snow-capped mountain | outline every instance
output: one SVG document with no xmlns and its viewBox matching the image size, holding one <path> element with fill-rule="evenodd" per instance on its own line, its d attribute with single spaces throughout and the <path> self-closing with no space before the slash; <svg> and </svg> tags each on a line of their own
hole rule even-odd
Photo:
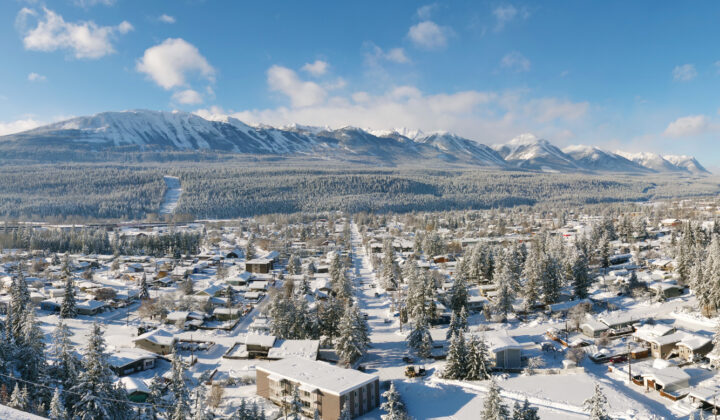
<svg viewBox="0 0 720 420">
<path fill-rule="evenodd" d="M 709 173 L 697 160 L 689 156 L 660 155 L 649 153 L 630 154 L 608 152 L 593 146 L 570 146 L 562 150 L 545 140 L 528 133 L 517 137 L 507 143 L 489 147 L 476 141 L 445 132 L 438 132 L 427 135 L 418 130 L 405 129 L 378 131 L 349 127 L 335 129 L 294 124 L 280 128 L 264 125 L 249 125 L 233 117 L 218 115 L 201 116 L 189 113 L 135 110 L 118 112 L 105 112 L 90 116 L 78 117 L 20 133 L 0 137 L 0 156 L 10 150 L 17 156 L 32 156 L 35 150 L 88 151 L 116 150 L 161 151 L 208 151 L 254 155 L 282 156 L 286 159 L 298 157 L 330 161 L 388 165 L 412 165 L 439 167 L 455 165 L 550 172 L 613 172 L 652 173 L 667 172 L 701 175 Z"/>
<path fill-rule="evenodd" d="M 540 170 L 546 172 L 556 172 L 577 171 L 582 169 L 571 157 L 555 146 L 548 141 L 543 139 L 539 139 L 535 136 L 531 134 L 524 134 L 514 138 L 509 143 L 492 146 L 504 159 L 510 165 L 518 168 Z"/>
<path fill-rule="evenodd" d="M 693 174 L 709 174 L 710 172 L 699 163 L 694 157 L 685 155 L 663 155 L 663 158 L 677 167 L 682 168 Z"/>
<path fill-rule="evenodd" d="M 579 167 L 589 170 L 605 172 L 649 173 L 651 170 L 635 162 L 617 154 L 603 150 L 594 146 L 578 145 L 574 145 L 563 148 L 562 151 L 573 159 Z"/>
<path fill-rule="evenodd" d="M 637 163 L 642 166 L 658 172 L 683 172 L 684 170 L 667 160 L 659 154 L 648 152 L 631 153 L 618 151 L 617 154 Z"/>
</svg>

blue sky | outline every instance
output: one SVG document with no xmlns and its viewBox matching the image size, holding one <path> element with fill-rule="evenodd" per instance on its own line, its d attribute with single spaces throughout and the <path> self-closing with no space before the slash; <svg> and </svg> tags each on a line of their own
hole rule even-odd
<svg viewBox="0 0 720 420">
<path fill-rule="evenodd" d="M 215 119 L 229 114 L 250 123 L 327 125 L 333 127 L 349 125 L 379 129 L 402 127 L 451 131 L 486 144 L 504 142 L 521 133 L 530 132 L 560 145 L 593 144 L 612 150 L 647 151 L 697 155 L 707 166 L 720 167 L 720 149 L 715 145 L 720 129 L 720 2 L 586 1 L 521 2 L 488 1 L 416 2 L 411 1 L 299 2 L 186 0 L 162 1 L 114 0 L 6 0 L 0 3 L 0 50 L 4 59 L 0 71 L 0 133 L 7 133 L 72 116 L 127 109 L 184 110 Z"/>
</svg>

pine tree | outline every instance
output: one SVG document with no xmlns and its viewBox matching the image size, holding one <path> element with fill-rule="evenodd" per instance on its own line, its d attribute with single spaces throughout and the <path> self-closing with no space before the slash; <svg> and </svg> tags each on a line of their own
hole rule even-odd
<svg viewBox="0 0 720 420">
<path fill-rule="evenodd" d="M 602 392 L 600 385 L 596 383 L 593 396 L 584 401 L 583 405 L 584 409 L 590 416 L 590 420 L 609 420 L 610 418 L 607 412 L 607 400 L 605 396 Z"/>
<path fill-rule="evenodd" d="M 361 324 L 359 320 L 361 316 L 355 307 L 348 304 L 338 326 L 339 334 L 335 341 L 335 350 L 343 364 L 350 365 L 363 356 L 367 348 L 368 342 L 366 324 Z"/>
<path fill-rule="evenodd" d="M 450 309 L 454 312 L 459 312 L 463 308 L 467 308 L 468 300 L 468 293 L 466 281 L 464 275 L 458 275 L 455 280 L 450 291 Z"/>
<path fill-rule="evenodd" d="M 173 346 L 171 372 L 171 378 L 169 388 L 172 395 L 174 407 L 170 418 L 173 420 L 184 420 L 190 416 L 189 398 L 189 394 L 187 386 L 185 382 L 185 376 L 183 363 L 180 358 L 175 347 Z"/>
<path fill-rule="evenodd" d="M 343 404 L 343 407 L 341 411 L 340 416 L 338 420 L 350 420 L 352 419 L 352 415 L 351 410 L 347 401 Z"/>
<path fill-rule="evenodd" d="M 50 420 L 68 420 L 68 416 L 63 399 L 62 399 L 59 388 L 55 388 L 55 390 L 50 404 L 49 417 Z"/>
<path fill-rule="evenodd" d="M 483 412 L 482 416 L 483 420 L 508 420 L 509 416 L 507 407 L 503 404 L 499 388 L 494 379 L 491 379 L 490 387 L 484 401 Z"/>
<path fill-rule="evenodd" d="M 539 241 L 536 240 L 532 245 L 526 259 L 523 274 L 526 279 L 523 289 L 524 306 L 526 311 L 530 311 L 536 303 L 539 298 L 539 293 L 543 276 L 543 272 L 544 268 L 541 261 L 543 261 L 541 251 L 539 248 Z"/>
<path fill-rule="evenodd" d="M 8 321 L 10 324 L 12 337 L 18 345 L 22 345 L 22 331 L 24 319 L 23 318 L 30 301 L 30 293 L 21 268 L 19 268 L 17 276 L 13 280 L 10 292 L 10 303 Z"/>
<path fill-rule="evenodd" d="M 513 305 L 515 298 L 513 286 L 515 282 L 512 271 L 510 269 L 504 262 L 500 267 L 494 279 L 497 287 L 497 294 L 494 307 L 495 311 L 503 316 L 503 321 L 508 319 L 508 314 L 513 310 Z"/>
<path fill-rule="evenodd" d="M 7 405 L 12 408 L 23 411 L 27 411 L 29 407 L 29 403 L 28 398 L 27 391 L 26 387 L 20 388 L 17 381 L 15 387 L 11 395 L 10 400 Z"/>
<path fill-rule="evenodd" d="M 50 355 L 53 359 L 53 363 L 51 372 L 53 377 L 59 381 L 65 389 L 69 389 L 75 382 L 80 368 L 80 360 L 76 357 L 72 351 L 73 345 L 70 340 L 70 332 L 69 328 L 65 323 L 61 317 L 53 333 Z"/>
<path fill-rule="evenodd" d="M 451 338 L 450 345 L 447 355 L 447 361 L 443 373 L 443 377 L 449 379 L 464 379 L 467 375 L 468 357 L 464 334 L 460 333 L 461 334 L 456 334 Z"/>
<path fill-rule="evenodd" d="M 470 342 L 468 353 L 466 380 L 483 380 L 491 378 L 489 367 L 489 358 L 487 345 L 483 337 L 478 338 L 473 336 Z"/>
<path fill-rule="evenodd" d="M 576 299 L 585 299 L 588 295 L 588 289 L 590 285 L 590 280 L 588 272 L 588 267 L 587 260 L 584 254 L 577 251 L 574 252 L 572 266 L 572 275 L 573 297 Z"/>
<path fill-rule="evenodd" d="M 381 395 L 387 400 L 381 404 L 380 408 L 386 412 L 387 414 L 381 416 L 382 420 L 406 420 L 407 418 L 406 409 L 399 393 L 396 389 L 393 382 L 391 380 L 389 389 Z"/>
<path fill-rule="evenodd" d="M 431 357 L 432 345 L 432 340 L 428 326 L 427 320 L 422 316 L 413 322 L 413 328 L 407 338 L 408 346 L 416 351 L 419 356 L 426 358 Z"/>
<path fill-rule="evenodd" d="M 147 277 L 145 272 L 143 272 L 143 276 L 141 277 L 141 281 L 140 281 L 138 298 L 141 300 L 145 300 L 150 299 L 149 289 L 147 281 Z"/>
<path fill-rule="evenodd" d="M 538 413 L 538 408 L 530 406 L 529 402 L 527 398 L 525 398 L 524 402 L 519 411 L 514 411 L 513 416 L 513 420 L 519 419 L 522 420 L 540 420 Z M 519 404 L 516 402 L 516 410 Z M 523 417 L 515 417 L 519 415 Z"/>
<path fill-rule="evenodd" d="M 44 335 L 40 329 L 35 317 L 34 308 L 28 308 L 25 313 L 22 332 L 22 337 L 23 347 L 18 347 L 16 356 L 17 364 L 17 368 L 22 378 L 28 381 L 39 383 L 47 381 L 47 366 L 45 352 Z M 34 403 L 42 401 L 49 401 L 50 397 L 48 389 L 39 387 L 31 387 L 31 397 L 29 401 Z"/>
<path fill-rule="evenodd" d="M 250 234 L 247 241 L 245 249 L 245 257 L 246 261 L 248 261 L 254 259 L 256 255 L 255 245 L 254 240 L 254 235 Z"/>
<path fill-rule="evenodd" d="M 93 323 L 91 334 L 84 354 L 83 365 L 83 370 L 78 376 L 77 383 L 71 388 L 71 392 L 80 396 L 78 401 L 72 407 L 73 417 L 82 420 L 88 420 L 101 418 L 115 420 L 126 419 L 130 417 L 130 411 L 127 401 L 127 395 L 124 389 L 116 387 L 113 383 L 113 374 L 109 367 L 105 341 L 102 330 L 98 323 Z"/>
<path fill-rule="evenodd" d="M 452 311 L 451 317 L 447 332 L 446 333 L 446 339 L 450 339 L 452 337 L 456 334 L 462 331 L 460 324 L 460 319 L 456 311 Z"/>
<path fill-rule="evenodd" d="M 301 400 L 299 396 L 297 387 L 294 387 L 291 402 L 288 408 L 291 420 L 301 420 L 302 410 L 303 405 Z"/>
<path fill-rule="evenodd" d="M 65 277 L 65 288 L 64 292 L 63 299 L 60 310 L 60 318 L 75 318 L 77 315 L 77 311 L 75 295 L 75 289 L 72 277 Z"/>
</svg>

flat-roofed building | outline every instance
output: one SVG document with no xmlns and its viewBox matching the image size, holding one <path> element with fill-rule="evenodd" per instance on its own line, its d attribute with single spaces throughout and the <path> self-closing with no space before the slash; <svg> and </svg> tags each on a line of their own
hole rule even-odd
<svg viewBox="0 0 720 420">
<path fill-rule="evenodd" d="M 291 357 L 266 365 L 257 367 L 256 372 L 257 394 L 283 407 L 291 403 L 296 389 L 303 406 L 303 414 L 312 418 L 316 409 L 323 420 L 337 420 L 340 416 L 341 411 L 346 403 L 353 419 L 377 408 L 380 400 L 379 377 L 351 369 L 345 369 L 327 363 L 295 357 Z"/>
</svg>

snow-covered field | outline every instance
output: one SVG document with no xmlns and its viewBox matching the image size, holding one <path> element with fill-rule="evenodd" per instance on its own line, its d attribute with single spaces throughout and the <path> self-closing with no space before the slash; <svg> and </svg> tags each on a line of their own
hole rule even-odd
<svg viewBox="0 0 720 420">
<path fill-rule="evenodd" d="M 164 195 L 163 202 L 160 208 L 160 214 L 172 214 L 176 208 L 182 192 L 180 181 L 179 177 L 169 176 L 165 176 L 164 179 L 167 189 Z"/>
</svg>

